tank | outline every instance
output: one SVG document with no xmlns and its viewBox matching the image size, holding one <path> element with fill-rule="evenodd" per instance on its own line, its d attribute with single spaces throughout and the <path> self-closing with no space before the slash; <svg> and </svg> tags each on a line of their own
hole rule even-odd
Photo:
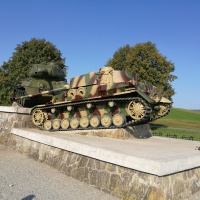
<svg viewBox="0 0 200 200">
<path fill-rule="evenodd" d="M 26 79 L 20 84 L 14 87 L 14 98 L 19 96 L 23 96 L 36 93 L 40 93 L 40 92 L 54 89 L 59 88 L 68 83 L 66 81 L 65 79 L 66 75 L 66 70 L 59 67 L 53 63 L 49 63 L 47 64 L 35 64 L 32 66 L 27 79 Z M 32 107 L 38 104 L 43 104 L 49 102 L 52 98 L 52 94 L 47 94 L 42 96 L 40 95 L 36 96 L 32 98 L 20 99 L 16 102 L 22 106 L 27 107 Z"/>
<path fill-rule="evenodd" d="M 139 82 L 137 74 L 132 72 L 115 70 L 111 67 L 105 67 L 96 72 L 91 72 L 84 75 L 78 76 L 71 79 L 69 84 L 64 85 L 63 87 L 17 98 L 14 100 L 33 98 L 49 94 L 52 95 L 52 100 L 45 104 L 37 105 L 32 108 L 30 113 L 32 116 L 32 122 L 38 127 L 48 131 L 87 129 L 96 129 L 121 128 L 123 127 L 144 124 L 164 116 L 169 113 L 172 101 L 162 96 L 162 91 L 158 91 L 157 88 L 144 82 Z"/>
</svg>

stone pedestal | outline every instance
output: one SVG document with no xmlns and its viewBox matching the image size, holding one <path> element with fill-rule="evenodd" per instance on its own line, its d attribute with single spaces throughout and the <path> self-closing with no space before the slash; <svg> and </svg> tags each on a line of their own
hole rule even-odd
<svg viewBox="0 0 200 200">
<path fill-rule="evenodd" d="M 119 139 L 139 138 L 141 139 L 148 138 L 149 138 L 152 136 L 149 124 L 142 124 L 144 125 L 133 126 L 129 126 L 125 128 L 109 129 L 88 130 L 79 130 L 63 131 L 67 134 L 68 133 L 83 135 L 86 135 L 95 136 L 112 138 Z"/>
<path fill-rule="evenodd" d="M 42 131 L 36 128 L 30 128 L 31 117 L 28 109 L 13 107 L 0 107 L 0 143 L 10 146 L 22 153 L 34 159 L 47 164 L 80 181 L 85 182 L 97 188 L 120 198 L 121 199 L 164 199 L 162 200 L 175 199 L 183 200 L 187 199 L 191 200 L 200 198 L 200 151 L 196 148 L 200 146 L 199 142 L 176 139 L 157 137 L 151 137 L 151 132 L 148 124 L 120 129 L 114 129 L 75 131 L 60 131 L 54 132 Z"/>
</svg>

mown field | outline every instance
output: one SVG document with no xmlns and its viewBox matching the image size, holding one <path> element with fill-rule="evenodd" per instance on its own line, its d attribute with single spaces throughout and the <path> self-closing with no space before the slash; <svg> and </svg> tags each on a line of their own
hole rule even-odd
<svg viewBox="0 0 200 200">
<path fill-rule="evenodd" d="M 162 118 L 150 124 L 150 125 L 153 135 L 157 135 L 165 137 L 172 137 L 184 139 L 188 139 L 200 141 L 200 112 L 196 111 L 186 110 L 184 109 L 172 108 L 171 111 L 168 116 Z"/>
</svg>

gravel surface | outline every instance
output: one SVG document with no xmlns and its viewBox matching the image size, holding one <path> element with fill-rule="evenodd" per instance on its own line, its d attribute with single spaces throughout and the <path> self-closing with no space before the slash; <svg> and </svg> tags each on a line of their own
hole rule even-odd
<svg viewBox="0 0 200 200">
<path fill-rule="evenodd" d="M 23 155 L 7 147 L 0 144 L 0 200 L 80 200 L 118 200 L 114 197 L 86 184 L 73 179 L 53 168 L 43 163 L 38 162 Z"/>
</svg>

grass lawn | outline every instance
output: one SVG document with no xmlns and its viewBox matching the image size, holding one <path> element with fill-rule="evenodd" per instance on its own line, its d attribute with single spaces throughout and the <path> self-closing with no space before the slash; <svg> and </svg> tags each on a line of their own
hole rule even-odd
<svg viewBox="0 0 200 200">
<path fill-rule="evenodd" d="M 152 132 L 154 135 L 158 135 L 166 137 L 175 137 L 183 139 L 192 139 L 200 141 L 200 112 L 196 111 L 184 110 L 185 109 L 172 108 L 171 111 L 168 116 L 162 118 L 151 123 L 150 125 Z"/>
</svg>

